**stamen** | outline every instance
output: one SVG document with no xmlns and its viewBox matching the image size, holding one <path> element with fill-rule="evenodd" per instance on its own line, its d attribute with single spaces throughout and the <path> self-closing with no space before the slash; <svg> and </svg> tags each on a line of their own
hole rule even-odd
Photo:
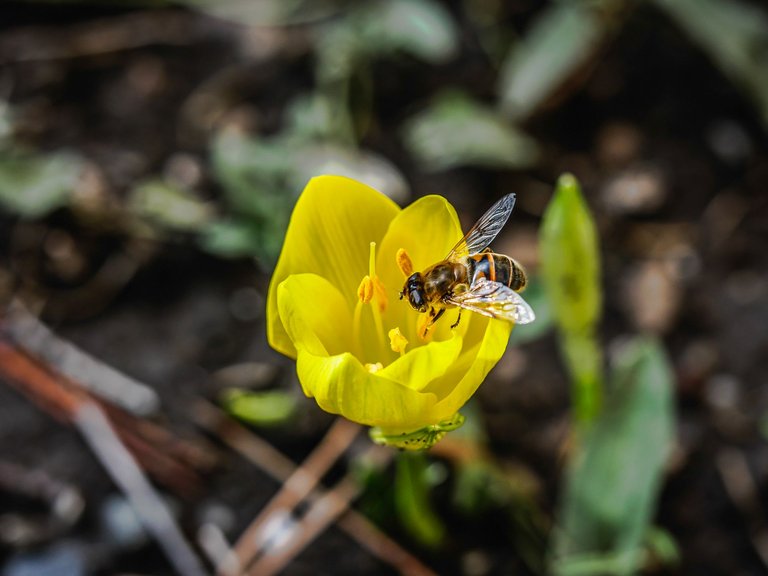
<svg viewBox="0 0 768 576">
<path fill-rule="evenodd" d="M 358 295 L 359 301 L 365 304 L 370 302 L 373 297 L 374 293 L 374 284 L 371 279 L 367 274 L 362 280 L 359 286 L 358 291 Z"/>
<path fill-rule="evenodd" d="M 399 353 L 401 356 L 405 354 L 405 350 L 409 342 L 401 333 L 399 327 L 397 327 L 390 330 L 388 334 L 390 342 L 390 346 L 393 351 Z"/>
<path fill-rule="evenodd" d="M 371 304 L 371 310 L 377 338 L 379 344 L 377 356 L 387 353 L 386 349 L 385 332 L 382 315 L 386 310 L 388 301 L 385 287 L 376 274 L 376 242 L 370 242 L 369 263 L 369 274 L 364 276 L 358 288 L 358 301 L 354 313 L 354 337 L 357 342 L 361 341 L 361 327 L 364 304 Z"/>
<path fill-rule="evenodd" d="M 396 254 L 396 261 L 399 268 L 403 274 L 407 277 L 411 276 L 413 273 L 413 265 L 411 260 L 407 252 L 404 248 L 399 248 Z"/>
<path fill-rule="evenodd" d="M 369 263 L 369 273 L 367 277 L 371 284 L 372 297 L 364 301 L 365 303 L 369 302 L 371 298 L 375 300 L 380 313 L 385 313 L 388 303 L 388 299 L 385 287 L 376 274 L 376 269 L 375 265 L 376 259 L 376 242 L 370 242 Z M 365 282 L 365 277 L 362 281 Z"/>
</svg>

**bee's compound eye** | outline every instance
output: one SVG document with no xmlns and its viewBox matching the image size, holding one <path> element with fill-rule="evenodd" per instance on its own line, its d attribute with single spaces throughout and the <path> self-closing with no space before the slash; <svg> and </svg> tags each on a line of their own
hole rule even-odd
<svg viewBox="0 0 768 576">
<path fill-rule="evenodd" d="M 426 310 L 426 304 L 419 289 L 413 289 L 409 291 L 408 297 L 410 305 L 417 311 L 422 312 Z"/>
</svg>

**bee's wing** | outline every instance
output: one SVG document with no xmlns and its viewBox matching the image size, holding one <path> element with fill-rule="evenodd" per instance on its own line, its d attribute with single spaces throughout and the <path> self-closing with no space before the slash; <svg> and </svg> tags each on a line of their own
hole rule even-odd
<svg viewBox="0 0 768 576">
<path fill-rule="evenodd" d="M 469 231 L 453 248 L 446 259 L 450 260 L 481 252 L 493 241 L 507 221 L 514 207 L 516 196 L 512 193 L 501 198 L 477 221 Z"/>
<path fill-rule="evenodd" d="M 531 307 L 519 294 L 503 284 L 485 279 L 480 277 L 469 290 L 460 294 L 454 295 L 447 299 L 447 303 L 493 318 L 499 318 L 514 322 L 516 324 L 527 324 L 534 321 L 535 315 Z"/>
</svg>

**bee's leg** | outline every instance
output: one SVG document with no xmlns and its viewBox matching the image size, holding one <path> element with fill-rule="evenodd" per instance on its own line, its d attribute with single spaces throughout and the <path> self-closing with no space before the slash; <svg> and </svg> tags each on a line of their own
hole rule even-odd
<svg viewBox="0 0 768 576">
<path fill-rule="evenodd" d="M 462 310 L 460 309 L 459 308 L 459 313 L 457 319 L 455 323 L 451 325 L 451 329 L 453 329 L 457 327 L 459 325 L 461 317 Z"/>
<path fill-rule="evenodd" d="M 445 307 L 436 312 L 435 308 L 430 308 L 428 315 L 429 317 L 423 324 L 420 331 L 420 337 L 425 340 L 429 331 L 436 321 L 442 316 L 445 311 Z"/>
</svg>

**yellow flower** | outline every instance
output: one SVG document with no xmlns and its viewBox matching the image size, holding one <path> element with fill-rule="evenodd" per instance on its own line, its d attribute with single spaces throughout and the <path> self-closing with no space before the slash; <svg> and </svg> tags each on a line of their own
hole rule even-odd
<svg viewBox="0 0 768 576">
<path fill-rule="evenodd" d="M 402 210 L 386 196 L 359 182 L 339 176 L 319 176 L 310 181 L 296 204 L 267 296 L 267 334 L 271 347 L 296 360 L 298 376 L 304 392 L 325 410 L 362 424 L 378 427 L 377 441 L 410 448 L 429 447 L 447 431 L 462 424 L 458 411 L 472 395 L 505 350 L 512 324 L 465 312 L 457 329 L 449 328 L 456 320 L 457 310 L 449 310 L 434 327 L 427 342 L 419 337 L 419 314 L 397 296 L 405 281 L 396 261 L 404 249 L 418 271 L 444 258 L 463 233 L 453 207 L 441 196 L 426 196 Z"/>
</svg>

